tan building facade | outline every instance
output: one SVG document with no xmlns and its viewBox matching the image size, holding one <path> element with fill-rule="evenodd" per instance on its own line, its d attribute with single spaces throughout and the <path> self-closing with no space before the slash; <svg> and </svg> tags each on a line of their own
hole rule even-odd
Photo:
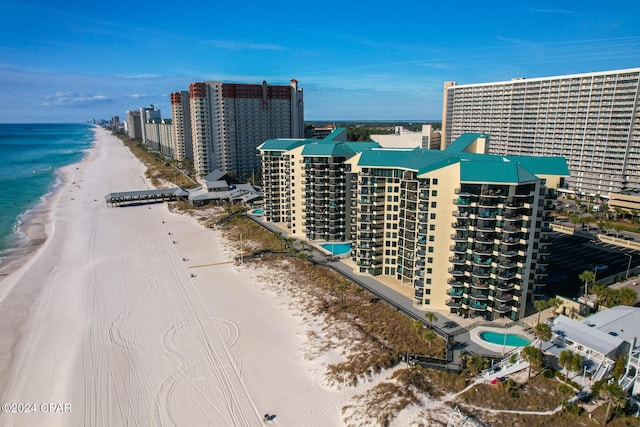
<svg viewBox="0 0 640 427">
<path fill-rule="evenodd" d="M 544 289 L 550 245 L 550 220 L 557 189 L 569 172 L 563 158 L 538 158 L 526 156 L 493 156 L 472 152 L 487 146 L 487 135 L 465 134 L 445 151 L 418 149 L 384 149 L 375 144 L 364 145 L 308 140 L 269 140 L 260 147 L 263 160 L 263 178 L 272 180 L 264 185 L 265 213 L 268 220 L 281 223 L 294 234 L 318 242 L 351 242 L 351 257 L 360 273 L 391 278 L 413 291 L 415 305 L 426 310 L 432 309 L 489 319 L 504 317 L 515 320 L 524 316 L 527 302 Z M 304 215 L 303 230 L 298 219 L 300 206 Z M 294 177 L 287 181 L 287 173 L 299 174 L 304 180 Z M 304 168 L 295 168 L 299 162 Z"/>
</svg>

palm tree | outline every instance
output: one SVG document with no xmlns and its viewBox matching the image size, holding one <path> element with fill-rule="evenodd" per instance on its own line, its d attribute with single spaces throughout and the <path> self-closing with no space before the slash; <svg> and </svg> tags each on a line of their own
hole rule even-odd
<svg viewBox="0 0 640 427">
<path fill-rule="evenodd" d="M 614 382 L 608 383 L 607 381 L 602 387 L 599 392 L 599 396 L 607 403 L 607 407 L 604 419 L 603 420 L 603 425 L 606 425 L 609 420 L 610 413 L 612 405 L 615 409 L 616 408 L 623 405 L 626 401 L 626 393 L 621 387 L 618 383 Z"/>
<path fill-rule="evenodd" d="M 541 312 L 548 308 L 548 304 L 547 301 L 539 299 L 534 301 L 534 306 L 538 312 L 538 317 L 537 321 L 539 324 L 540 320 Z"/>
<path fill-rule="evenodd" d="M 542 342 L 545 341 L 550 341 L 552 336 L 552 330 L 550 326 L 548 324 L 544 323 L 537 323 L 534 329 L 534 333 L 536 337 L 540 340 L 539 345 L 540 350 L 541 348 Z"/>
<path fill-rule="evenodd" d="M 489 367 L 489 360 L 482 355 L 474 354 L 469 361 L 468 364 L 473 373 L 477 373 L 481 372 Z"/>
<path fill-rule="evenodd" d="M 429 345 L 428 352 L 430 357 L 432 355 L 431 346 L 433 341 L 437 338 L 437 334 L 432 330 L 429 330 L 425 332 L 424 337 L 427 341 Z"/>
<path fill-rule="evenodd" d="M 431 327 L 433 327 L 433 323 L 438 321 L 438 316 L 433 312 L 428 311 L 426 312 L 425 313 L 425 318 L 429 323 Z"/>
<path fill-rule="evenodd" d="M 589 270 L 585 270 L 579 275 L 579 279 L 585 284 L 585 290 L 584 294 L 586 299 L 587 294 L 588 286 L 591 283 L 595 282 L 596 277 L 596 273 L 593 271 Z"/>
<path fill-rule="evenodd" d="M 544 356 L 541 350 L 535 347 L 531 346 L 527 346 L 522 349 L 521 354 L 522 358 L 529 363 L 529 367 L 528 372 L 529 380 L 531 377 L 531 371 L 532 367 L 539 370 L 542 366 L 544 361 Z"/>
<path fill-rule="evenodd" d="M 558 361 L 560 365 L 566 370 L 566 378 L 568 381 L 569 372 L 579 372 L 582 368 L 584 362 L 582 356 L 569 350 L 564 350 L 560 353 Z"/>
</svg>

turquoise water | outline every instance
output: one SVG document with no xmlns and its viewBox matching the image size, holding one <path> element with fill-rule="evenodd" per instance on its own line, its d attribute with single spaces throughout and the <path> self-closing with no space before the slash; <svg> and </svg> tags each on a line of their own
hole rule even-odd
<svg viewBox="0 0 640 427">
<path fill-rule="evenodd" d="M 321 247 L 327 250 L 333 254 L 336 255 L 342 255 L 350 253 L 351 249 L 351 243 L 328 243 L 326 244 L 322 244 Z"/>
<path fill-rule="evenodd" d="M 264 211 L 264 209 L 255 209 L 250 212 L 250 213 L 254 215 L 263 215 Z"/>
<path fill-rule="evenodd" d="M 91 125 L 81 124 L 0 124 L 0 255 L 6 255 L 8 250 L 20 244 L 19 224 L 28 217 L 28 212 L 44 200 L 45 196 L 55 188 L 56 180 L 56 170 L 61 167 L 81 160 L 85 150 L 91 147 L 94 135 Z"/>
<path fill-rule="evenodd" d="M 488 331 L 484 331 L 479 333 L 479 337 L 483 340 L 490 343 L 499 345 L 516 346 L 516 347 L 525 346 L 529 345 L 531 341 L 525 337 L 517 334 L 506 334 L 506 341 L 505 338 L 505 334 L 496 332 Z"/>
</svg>

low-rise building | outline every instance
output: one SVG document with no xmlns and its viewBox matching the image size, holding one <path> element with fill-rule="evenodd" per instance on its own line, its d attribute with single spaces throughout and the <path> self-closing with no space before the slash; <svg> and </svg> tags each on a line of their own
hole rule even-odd
<svg viewBox="0 0 640 427">
<path fill-rule="evenodd" d="M 585 371 L 591 378 L 592 383 L 604 378 L 613 368 L 618 357 L 626 355 L 625 371 L 618 381 L 622 388 L 633 395 L 640 393 L 640 331 L 637 326 L 640 322 L 640 308 L 623 306 L 618 306 L 603 310 L 581 320 L 575 320 L 562 315 L 557 316 L 552 323 L 552 339 L 550 347 L 544 350 L 559 354 L 562 350 L 568 349 L 583 356 L 585 363 Z"/>
</svg>

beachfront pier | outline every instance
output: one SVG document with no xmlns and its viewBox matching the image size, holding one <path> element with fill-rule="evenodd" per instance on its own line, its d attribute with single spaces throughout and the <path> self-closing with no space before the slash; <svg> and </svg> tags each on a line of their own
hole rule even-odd
<svg viewBox="0 0 640 427">
<path fill-rule="evenodd" d="M 168 201 L 187 200 L 189 193 L 181 188 L 177 187 L 176 188 L 162 189 L 144 190 L 124 192 L 116 192 L 107 194 L 105 197 L 107 205 L 111 207 L 116 206 L 137 205 L 142 204 L 163 202 Z"/>
</svg>

